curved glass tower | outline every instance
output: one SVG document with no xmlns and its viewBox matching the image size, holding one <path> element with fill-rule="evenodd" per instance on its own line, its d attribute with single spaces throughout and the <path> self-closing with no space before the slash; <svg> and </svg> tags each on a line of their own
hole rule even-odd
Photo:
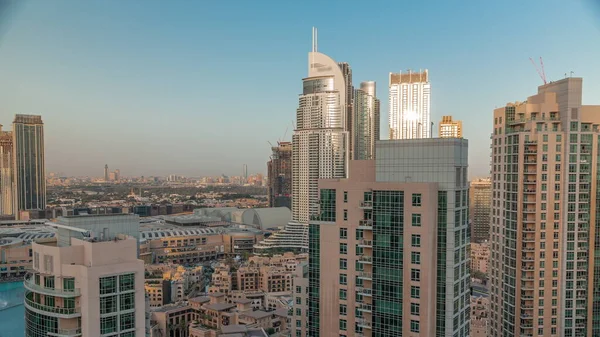
<svg viewBox="0 0 600 337">
<path fill-rule="evenodd" d="M 308 77 L 303 79 L 303 91 L 299 99 L 299 106 L 297 110 L 296 130 L 293 136 L 292 187 L 292 212 L 293 220 L 304 224 L 308 223 L 310 215 L 318 212 L 318 180 L 325 178 L 345 178 L 348 155 L 349 134 L 346 128 L 348 115 L 346 110 L 348 99 L 346 78 L 340 66 L 330 57 L 317 51 L 309 52 L 309 66 Z"/>
</svg>

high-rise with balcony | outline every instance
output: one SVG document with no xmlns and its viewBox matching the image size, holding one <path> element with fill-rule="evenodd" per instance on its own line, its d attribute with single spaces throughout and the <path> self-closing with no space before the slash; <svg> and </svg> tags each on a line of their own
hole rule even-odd
<svg viewBox="0 0 600 337">
<path fill-rule="evenodd" d="M 492 199 L 491 182 L 490 178 L 480 178 L 470 182 L 470 211 L 471 233 L 471 241 L 473 242 L 480 243 L 489 240 L 490 232 L 490 226 L 491 220 L 490 216 Z"/>
<path fill-rule="evenodd" d="M 267 163 L 268 173 L 268 197 L 269 207 L 287 207 L 291 209 L 292 179 L 292 142 L 278 142 L 277 146 L 272 147 L 272 153 L 270 161 Z"/>
<path fill-rule="evenodd" d="M 12 132 L 8 131 L 2 131 L 2 125 L 0 125 L 0 216 L 8 216 L 14 214 L 14 194 L 15 190 L 13 172 L 13 139 Z"/>
<path fill-rule="evenodd" d="M 530 97 L 524 102 L 509 103 L 505 107 L 494 110 L 492 144 L 492 166 L 491 277 L 491 316 L 490 335 L 498 337 L 525 336 L 600 336 L 600 258 L 596 256 L 600 250 L 600 219 L 599 208 L 600 190 L 597 182 L 599 145 L 600 106 L 582 106 L 582 78 L 566 78 L 539 87 L 537 94 Z"/>
<path fill-rule="evenodd" d="M 51 225 L 57 228 L 57 238 L 39 240 L 32 244 L 33 262 L 33 271 L 24 279 L 25 293 L 25 337 L 58 336 L 114 336 L 139 337 L 145 335 L 144 262 L 138 259 L 137 250 L 137 239 L 131 236 L 119 233 L 121 229 L 126 232 L 127 228 L 116 224 L 122 220 L 110 216 L 85 218 L 84 223 L 89 222 L 85 228 L 64 225 L 67 221 L 60 221 Z M 137 221 L 137 216 L 121 215 L 125 217 L 134 217 Z M 77 223 L 79 219 L 74 219 L 71 223 Z"/>
<path fill-rule="evenodd" d="M 421 71 L 423 72 L 390 73 L 389 78 L 389 139 L 404 139 L 427 138 L 431 138 L 430 97 L 431 87 L 428 77 L 428 70 Z"/>
<path fill-rule="evenodd" d="M 44 153 L 44 137 L 43 124 L 41 116 L 35 115 L 24 115 L 16 114 L 13 124 L 13 171 L 15 182 L 15 214 L 19 219 L 21 211 L 34 210 L 44 210 L 46 206 L 45 156 Z"/>
<path fill-rule="evenodd" d="M 361 82 L 359 89 L 354 90 L 352 124 L 351 133 L 352 159 L 357 160 L 363 160 L 374 159 L 375 153 L 375 144 L 380 138 L 380 102 L 376 95 L 376 83 L 372 81 Z"/>
<path fill-rule="evenodd" d="M 324 178 L 345 178 L 349 152 L 349 133 L 347 129 L 348 93 L 347 73 L 330 57 L 317 51 L 315 42 L 312 52 L 308 54 L 308 77 L 303 79 L 303 91 L 299 98 L 299 106 L 297 110 L 296 129 L 293 136 L 292 185 L 292 220 L 304 224 L 308 223 L 309 215 L 318 212 L 318 180 Z"/>
<path fill-rule="evenodd" d="M 424 336 L 469 337 L 470 275 L 468 247 L 470 241 L 468 227 L 468 191 L 467 172 L 468 144 L 466 139 L 412 139 L 379 141 L 376 146 L 376 159 L 350 161 L 349 178 L 320 180 L 319 212 L 312 217 L 309 227 L 308 310 L 308 336 Z M 301 302 L 294 313 L 302 315 L 305 311 Z"/>
<path fill-rule="evenodd" d="M 441 121 L 439 125 L 439 138 L 463 138 L 462 127 L 462 121 L 457 120 L 453 120 L 452 116 L 443 116 Z"/>
</svg>

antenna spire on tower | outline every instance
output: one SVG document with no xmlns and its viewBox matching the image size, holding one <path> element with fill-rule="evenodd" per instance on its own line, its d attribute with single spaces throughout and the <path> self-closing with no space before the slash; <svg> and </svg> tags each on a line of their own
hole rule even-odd
<svg viewBox="0 0 600 337">
<path fill-rule="evenodd" d="M 318 48 L 318 32 L 316 27 L 313 27 L 312 30 L 312 52 L 317 52 Z"/>
</svg>

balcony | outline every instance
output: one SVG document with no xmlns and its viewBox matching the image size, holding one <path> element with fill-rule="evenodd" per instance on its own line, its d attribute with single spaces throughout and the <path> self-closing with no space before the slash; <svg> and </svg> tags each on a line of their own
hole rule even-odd
<svg viewBox="0 0 600 337">
<path fill-rule="evenodd" d="M 54 317 L 65 318 L 72 318 L 81 317 L 81 312 L 80 307 L 70 308 L 47 306 L 36 302 L 31 299 L 33 297 L 33 293 L 30 292 L 26 294 L 24 305 L 27 309 L 40 314 Z"/>
<path fill-rule="evenodd" d="M 372 260 L 373 260 L 372 256 L 362 255 L 359 258 L 359 263 L 361 263 L 372 264 Z"/>
<path fill-rule="evenodd" d="M 47 334 L 48 336 L 65 337 L 71 337 L 80 336 L 82 335 L 81 328 L 77 328 L 75 329 L 58 329 L 57 332 L 48 332 Z"/>
<path fill-rule="evenodd" d="M 362 295 L 363 296 L 372 296 L 372 289 L 368 288 L 358 287 L 357 288 L 358 293 Z"/>
<path fill-rule="evenodd" d="M 364 219 L 359 221 L 359 229 L 363 229 L 372 230 L 373 224 L 373 220 L 369 219 Z"/>
<path fill-rule="evenodd" d="M 363 303 L 359 303 L 358 308 L 359 311 L 370 312 L 372 312 L 372 305 L 370 304 Z"/>
<path fill-rule="evenodd" d="M 359 208 L 363 209 L 367 209 L 369 210 L 373 208 L 373 204 L 372 201 L 361 201 L 360 204 Z"/>
<path fill-rule="evenodd" d="M 523 232 L 535 232 L 535 228 L 529 228 L 525 227 L 524 229 L 523 227 Z"/>
<path fill-rule="evenodd" d="M 25 288 L 33 292 L 46 295 L 61 297 L 75 297 L 80 296 L 80 292 L 79 288 L 77 288 L 70 290 L 50 288 L 46 288 L 39 285 L 35 284 L 34 279 L 34 275 L 30 273 L 25 276 L 23 284 Z"/>
<path fill-rule="evenodd" d="M 531 243 L 532 242 L 536 242 L 535 236 L 524 236 L 522 239 L 523 242 Z"/>
<path fill-rule="evenodd" d="M 525 252 L 533 252 L 535 251 L 535 247 L 530 246 L 526 246 L 521 249 Z"/>
<path fill-rule="evenodd" d="M 527 188 L 523 190 L 523 193 L 526 194 L 536 194 L 536 190 L 534 189 L 529 189 Z"/>
<path fill-rule="evenodd" d="M 372 248 L 373 244 L 373 242 L 374 241 L 370 240 L 363 239 L 359 241 L 359 247 L 363 247 Z"/>
<path fill-rule="evenodd" d="M 359 272 L 358 275 L 359 279 L 373 280 L 372 279 L 372 273 L 370 272 Z"/>
<path fill-rule="evenodd" d="M 525 208 L 524 210 L 523 208 L 523 213 L 536 213 L 536 209 L 534 208 Z"/>
<path fill-rule="evenodd" d="M 523 180 L 523 183 L 526 184 L 536 184 L 537 181 L 536 180 L 528 179 L 527 180 Z"/>
<path fill-rule="evenodd" d="M 369 321 L 363 318 L 357 318 L 356 321 L 357 325 L 363 328 L 371 329 L 372 323 Z"/>
</svg>

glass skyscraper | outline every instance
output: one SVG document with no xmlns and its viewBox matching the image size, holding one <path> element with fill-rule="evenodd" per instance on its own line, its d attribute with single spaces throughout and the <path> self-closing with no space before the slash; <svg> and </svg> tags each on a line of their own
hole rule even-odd
<svg viewBox="0 0 600 337">
<path fill-rule="evenodd" d="M 13 122 L 14 170 L 16 197 L 15 214 L 18 218 L 21 211 L 32 210 L 43 210 L 46 206 L 45 158 L 44 151 L 44 139 L 43 124 L 41 116 L 35 115 L 23 115 L 17 114 Z"/>
</svg>

